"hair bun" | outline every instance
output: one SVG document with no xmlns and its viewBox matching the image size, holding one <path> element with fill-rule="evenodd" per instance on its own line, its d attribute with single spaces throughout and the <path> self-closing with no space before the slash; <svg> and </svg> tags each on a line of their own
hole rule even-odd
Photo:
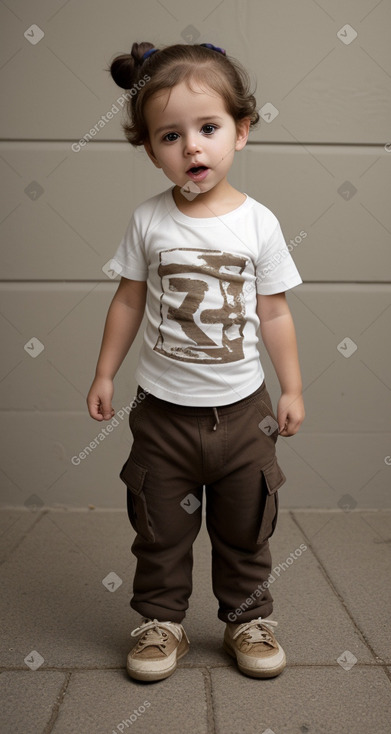
<svg viewBox="0 0 391 734">
<path fill-rule="evenodd" d="M 136 43 L 133 43 L 131 51 L 131 55 L 133 58 L 136 64 L 141 65 L 143 62 L 143 55 L 148 51 L 154 48 L 154 44 L 147 42 L 141 42 L 140 44 Z"/>
<path fill-rule="evenodd" d="M 148 42 L 141 42 L 140 44 L 136 43 L 133 43 L 130 54 L 121 54 L 114 59 L 110 66 L 109 71 L 115 83 L 120 87 L 126 90 L 130 89 L 137 79 L 139 69 L 143 62 L 143 56 L 145 52 L 155 47 L 154 45 Z"/>
</svg>

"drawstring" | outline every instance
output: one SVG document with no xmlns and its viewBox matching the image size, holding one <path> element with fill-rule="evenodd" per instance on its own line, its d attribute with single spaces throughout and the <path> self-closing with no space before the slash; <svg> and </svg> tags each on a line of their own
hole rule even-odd
<svg viewBox="0 0 391 734">
<path fill-rule="evenodd" d="M 216 419 L 216 422 L 213 428 L 214 432 L 217 428 L 217 426 L 220 422 L 218 414 L 217 409 L 216 407 L 213 407 L 213 411 Z"/>
</svg>

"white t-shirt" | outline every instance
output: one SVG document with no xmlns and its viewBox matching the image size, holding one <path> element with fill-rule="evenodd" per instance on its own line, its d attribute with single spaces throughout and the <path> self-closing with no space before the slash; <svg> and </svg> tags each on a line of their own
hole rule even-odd
<svg viewBox="0 0 391 734">
<path fill-rule="evenodd" d="M 189 217 L 179 210 L 174 200 L 173 187 L 147 200 L 136 208 L 110 266 L 115 272 L 128 279 L 147 282 L 146 318 L 147 322 L 135 376 L 140 386 L 159 398 L 173 403 L 191 406 L 220 406 L 235 402 L 248 396 L 262 384 L 264 375 L 257 346 L 259 321 L 256 311 L 256 294 L 275 294 L 299 285 L 302 281 L 288 249 L 277 218 L 267 207 L 248 196 L 242 205 L 230 212 L 216 217 L 202 218 Z"/>
</svg>

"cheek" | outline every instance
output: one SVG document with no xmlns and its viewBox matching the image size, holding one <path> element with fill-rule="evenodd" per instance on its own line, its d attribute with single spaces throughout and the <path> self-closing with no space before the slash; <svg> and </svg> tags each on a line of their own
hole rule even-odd
<svg viewBox="0 0 391 734">
<path fill-rule="evenodd" d="M 175 162 L 180 156 L 180 151 L 178 146 L 173 146 L 164 150 L 161 154 L 161 158 L 164 162 L 169 164 Z"/>
<path fill-rule="evenodd" d="M 236 138 L 229 136 L 227 136 L 225 140 L 220 149 L 222 159 L 225 159 L 228 163 L 234 155 L 235 152 Z"/>
<path fill-rule="evenodd" d="M 236 142 L 236 136 L 234 131 L 226 131 L 226 133 L 221 138 L 219 142 L 220 142 L 220 148 L 229 151 L 233 149 L 234 149 Z"/>
</svg>

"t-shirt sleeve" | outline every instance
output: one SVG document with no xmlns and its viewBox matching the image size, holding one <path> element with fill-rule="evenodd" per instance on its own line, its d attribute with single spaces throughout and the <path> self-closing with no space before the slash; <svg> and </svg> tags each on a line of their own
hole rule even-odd
<svg viewBox="0 0 391 734">
<path fill-rule="evenodd" d="M 273 215 L 271 222 L 273 226 L 270 229 L 270 234 L 265 236 L 258 259 L 256 262 L 256 290 L 259 295 L 269 295 L 283 292 L 300 284 L 303 282 L 294 262 L 287 245 L 282 232 L 278 219 Z"/>
<path fill-rule="evenodd" d="M 145 255 L 143 238 L 135 214 L 133 214 L 121 242 L 116 251 L 113 258 L 110 262 L 110 269 L 121 276 L 131 280 L 146 281 L 148 276 L 148 267 Z"/>
</svg>

